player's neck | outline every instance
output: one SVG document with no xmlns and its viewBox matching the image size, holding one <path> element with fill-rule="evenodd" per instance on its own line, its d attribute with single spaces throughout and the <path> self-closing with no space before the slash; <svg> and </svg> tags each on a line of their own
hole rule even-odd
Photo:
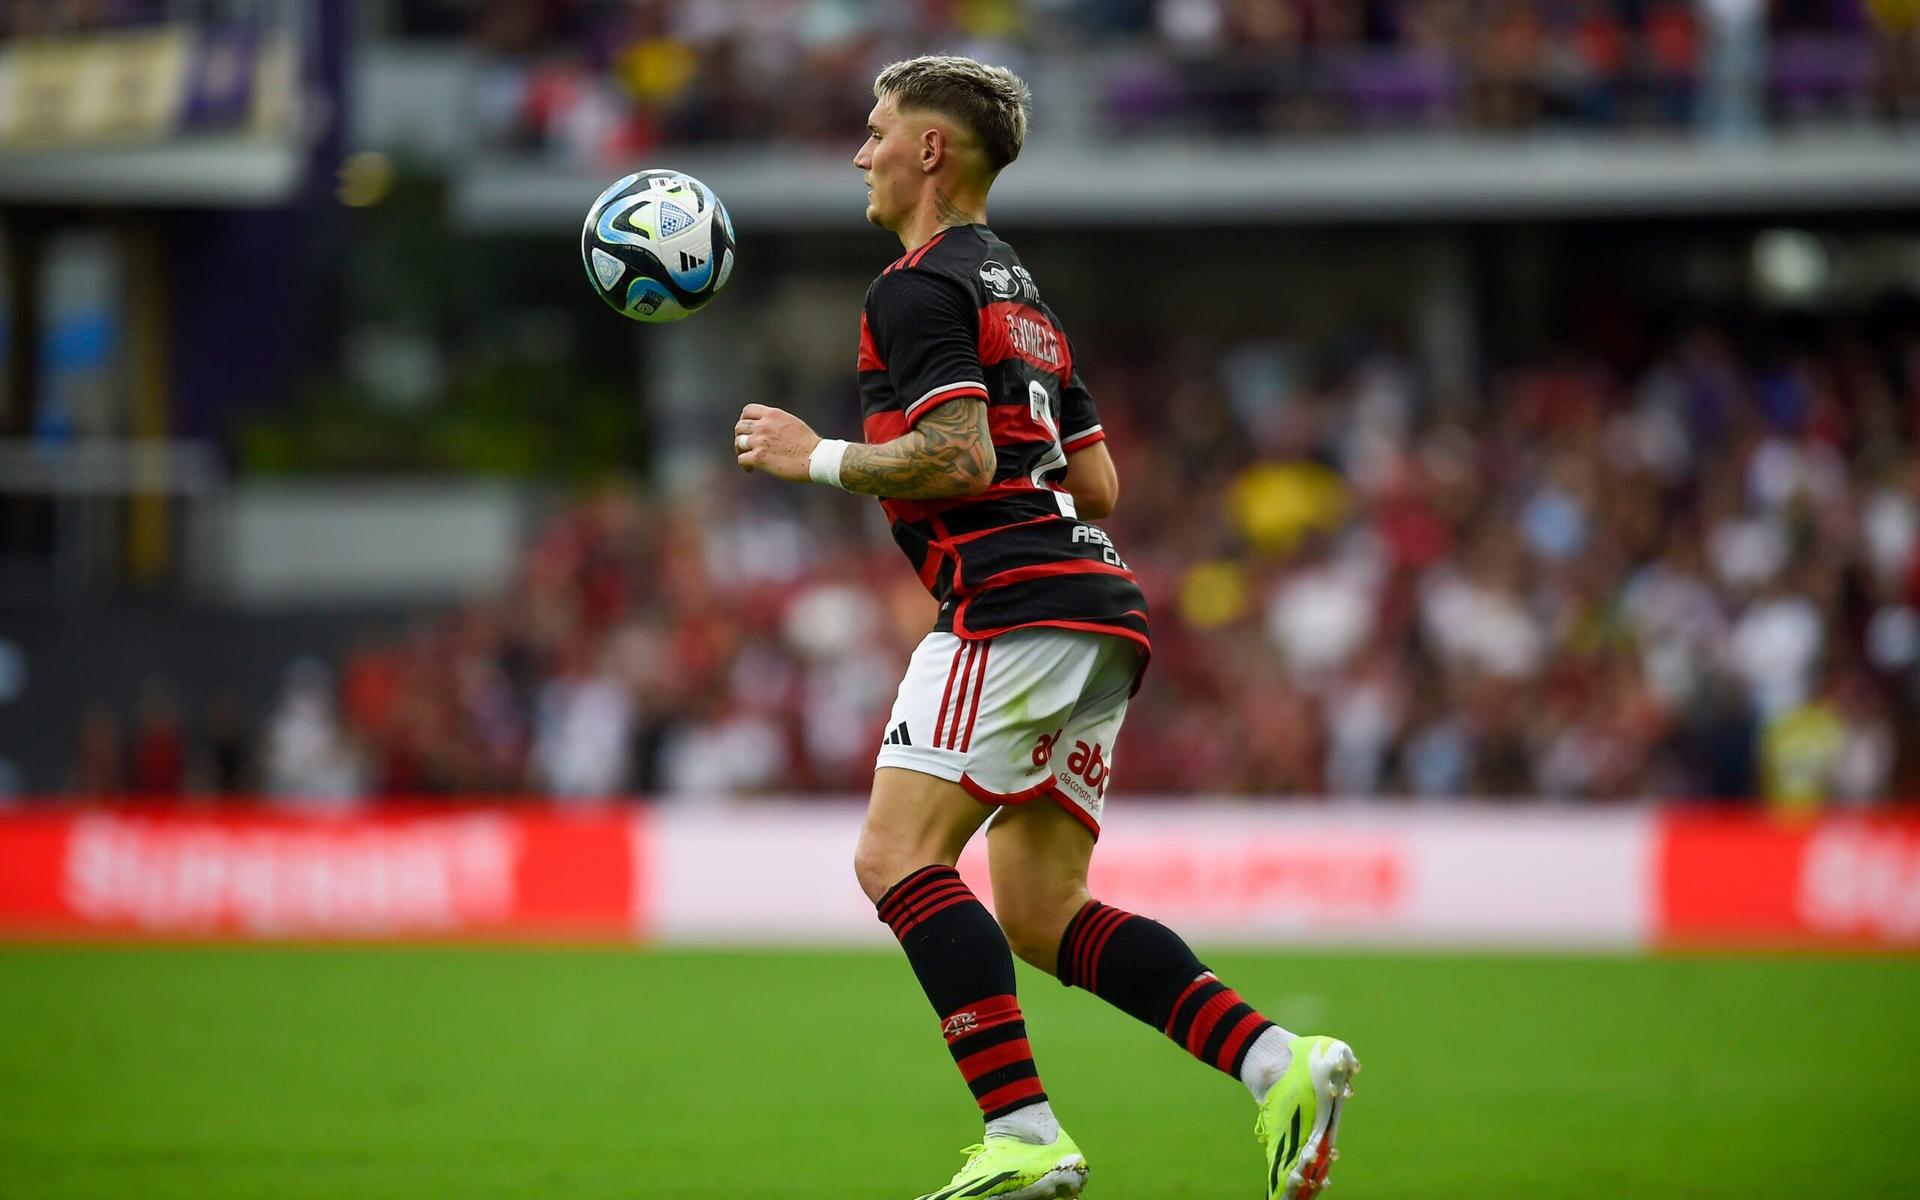
<svg viewBox="0 0 1920 1200">
<path fill-rule="evenodd" d="M 910 220 L 897 231 L 904 248 L 909 253 L 924 245 L 948 227 L 985 223 L 985 197 L 951 196 L 939 187 L 935 187 Z"/>
</svg>

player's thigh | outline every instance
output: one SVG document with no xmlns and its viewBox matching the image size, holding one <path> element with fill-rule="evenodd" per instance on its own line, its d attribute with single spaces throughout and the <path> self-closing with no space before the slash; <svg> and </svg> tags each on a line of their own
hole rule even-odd
<svg viewBox="0 0 1920 1200">
<path fill-rule="evenodd" d="M 1073 707 L 1046 737 L 1044 757 L 1051 775 L 1048 797 L 1097 838 L 1104 815 L 1104 802 L 1114 779 L 1116 743 L 1140 667 L 1139 653 L 1132 643 L 1113 637 L 1100 637 L 1084 675 L 1082 692 Z"/>
<path fill-rule="evenodd" d="M 1017 804 L 1050 788 L 1053 774 L 1048 762 L 1049 738 L 1061 728 L 1085 695 L 1085 683 L 1096 659 L 1095 635 L 1044 629 L 1011 631 L 991 638 L 964 639 L 943 631 L 930 633 L 915 650 L 897 695 L 876 760 L 876 768 L 903 768 L 954 783 L 985 805 Z"/>
<path fill-rule="evenodd" d="M 875 902 L 895 883 L 922 867 L 938 864 L 953 865 L 968 840 L 994 810 L 971 797 L 960 784 L 914 769 L 886 766 L 877 768 L 855 858 L 855 872 L 863 891 Z"/>
<path fill-rule="evenodd" d="M 999 811 L 988 831 L 989 862 L 996 914 L 1017 956 L 1040 969 L 1056 974 L 1058 946 L 1070 920 L 1090 900 L 1087 879 L 1095 838 L 1085 822 L 1049 797 Z"/>
<path fill-rule="evenodd" d="M 1030 802 L 1047 803 L 1057 784 L 1051 749 L 1063 730 L 1075 729 L 1074 716 L 1110 689 L 1111 639 L 1099 635 L 1040 629 L 1015 631 L 988 639 L 961 639 L 949 633 L 931 632 L 915 650 L 900 688 L 876 762 L 875 790 L 855 867 L 865 890 L 873 898 L 915 869 L 936 862 L 953 863 L 969 837 L 997 805 L 1007 812 Z"/>
</svg>

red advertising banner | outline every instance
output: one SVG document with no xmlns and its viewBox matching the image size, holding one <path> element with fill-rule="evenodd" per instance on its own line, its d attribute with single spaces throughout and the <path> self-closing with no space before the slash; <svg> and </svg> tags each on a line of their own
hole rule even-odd
<svg viewBox="0 0 1920 1200">
<path fill-rule="evenodd" d="M 1847 816 L 1789 822 L 1732 814 L 1674 813 L 1660 822 L 1657 870 L 1659 939 L 1671 945 L 1821 945 L 1859 948 L 1920 949 L 1920 815 Z"/>
<path fill-rule="evenodd" d="M 885 931 L 841 869 L 859 830 L 858 806 L 805 804 L 714 810 L 612 808 L 582 813 L 519 807 L 381 808 L 338 817 L 219 811 L 186 813 L 80 807 L 0 812 L 0 937 L 168 939 L 563 939 L 882 944 Z M 1144 804 L 1113 821 L 1094 864 L 1094 888 L 1112 902 L 1153 912 L 1200 936 L 1259 944 L 1312 943 L 1553 946 L 1804 947 L 1920 951 L 1920 813 L 1777 822 L 1753 813 L 1354 809 L 1338 811 Z M 979 846 L 961 864 L 987 893 Z"/>
<path fill-rule="evenodd" d="M 30 936 L 309 938 L 632 938 L 639 929 L 640 857 L 646 822 L 630 810 L 588 814 L 490 809 L 383 811 L 335 818 L 266 814 L 180 814 L 86 809 L 0 816 L 0 933 Z"/>
</svg>

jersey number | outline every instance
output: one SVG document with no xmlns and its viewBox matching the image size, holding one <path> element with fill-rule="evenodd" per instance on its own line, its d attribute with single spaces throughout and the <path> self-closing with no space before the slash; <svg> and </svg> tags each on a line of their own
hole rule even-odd
<svg viewBox="0 0 1920 1200">
<path fill-rule="evenodd" d="M 1067 456 L 1061 443 L 1059 429 L 1053 416 L 1051 396 L 1043 383 L 1034 379 L 1028 385 L 1031 419 L 1051 436 L 1051 444 L 1030 473 L 1030 478 L 1037 488 L 1052 490 L 1044 480 L 1046 473 L 1067 466 Z M 1055 494 L 1063 516 L 1076 517 L 1077 513 L 1071 494 L 1058 490 Z"/>
</svg>

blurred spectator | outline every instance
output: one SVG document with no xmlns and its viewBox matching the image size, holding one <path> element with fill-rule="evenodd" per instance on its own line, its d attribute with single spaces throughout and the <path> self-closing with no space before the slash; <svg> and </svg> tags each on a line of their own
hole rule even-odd
<svg viewBox="0 0 1920 1200">
<path fill-rule="evenodd" d="M 1912 120 L 1920 117 L 1920 0 L 1866 0 L 1880 40 L 1879 98 L 1883 114 L 1894 120 Z"/>
<path fill-rule="evenodd" d="M 1766 801 L 1777 810 L 1789 812 L 1814 810 L 1832 799 L 1850 739 L 1849 725 L 1835 697 L 1830 694 L 1811 697 L 1779 712 L 1766 723 L 1762 736 L 1763 778 Z"/>
<path fill-rule="evenodd" d="M 1125 493 L 1109 524 L 1152 605 L 1156 654 L 1114 759 L 1129 793 L 1541 797 L 1584 802 L 1655 796 L 1811 804 L 1884 802 L 1920 785 L 1920 357 L 1920 330 L 1897 329 L 1871 347 L 1844 335 L 1802 359 L 1743 358 L 1737 347 L 1779 340 L 1683 324 L 1672 344 L 1625 373 L 1589 354 L 1488 371 L 1485 392 L 1436 408 L 1433 383 L 1384 347 L 1322 351 L 1263 339 L 1139 359 L 1124 337 L 1076 347 L 1102 403 Z M 338 710 L 326 667 L 299 663 L 258 740 L 262 787 L 275 796 L 342 801 L 359 794 L 674 798 L 863 790 L 903 664 L 932 617 L 931 602 L 864 506 L 725 473 L 675 502 L 609 486 L 561 508 L 537 531 L 504 593 L 390 633 L 366 632 L 341 659 Z M 75 788 L 110 796 L 127 779 L 116 719 L 95 711 L 75 752 Z M 218 788 L 244 786 L 243 733 L 231 714 L 207 721 Z"/>
<path fill-rule="evenodd" d="M 247 727 L 239 702 L 229 695 L 219 695 L 208 705 L 204 728 L 207 786 L 214 795 L 228 797 L 244 794 L 252 787 L 251 748 L 251 732 Z"/>
<path fill-rule="evenodd" d="M 1799 707 L 1809 699 L 1813 678 L 1827 636 L 1826 623 L 1817 604 L 1781 582 L 1750 604 L 1732 628 L 1729 649 L 1730 665 L 1748 686 L 1757 712 L 1764 718 L 1775 718 Z"/>
<path fill-rule="evenodd" d="M 95 704 L 83 715 L 72 766 L 69 772 L 67 789 L 70 793 L 91 798 L 110 799 L 124 795 L 127 781 L 120 721 L 111 710 Z"/>
<path fill-rule="evenodd" d="M 188 758 L 187 745 L 174 700 L 162 686 L 149 686 L 139 723 L 133 734 L 130 791 L 133 795 L 149 799 L 178 798 L 186 792 Z"/>
<path fill-rule="evenodd" d="M 630 732 L 635 723 L 631 689 L 602 665 L 589 667 L 584 649 L 576 648 L 566 654 L 556 675 L 543 686 L 538 696 L 532 765 L 535 781 L 554 797 L 572 799 L 603 799 L 617 796 L 625 787 L 629 772 Z"/>
<path fill-rule="evenodd" d="M 362 792 L 362 778 L 357 753 L 336 719 L 331 671 L 318 660 L 304 659 L 289 665 L 280 701 L 268 721 L 264 736 L 263 785 L 269 796 L 289 805 L 308 807 L 337 807 L 356 799 Z"/>
<path fill-rule="evenodd" d="M 499 143 L 605 169 L 662 142 L 812 141 L 844 146 L 860 127 L 871 79 L 882 64 L 933 48 L 987 56 L 1018 68 L 1043 55 L 1051 65 L 1034 79 L 1046 126 L 1118 133 L 1276 134 L 1350 130 L 1463 128 L 1510 133 L 1557 125 L 1606 130 L 1699 126 L 1712 137 L 1747 137 L 1774 120 L 1856 115 L 1876 104 L 1896 120 L 1915 117 L 1916 6 L 1908 0 L 1849 0 L 1796 6 L 1753 0 L 1338 0 L 1132 0 L 1120 4 L 1042 2 L 854 4 L 823 0 L 791 4 L 651 0 L 629 5 L 479 5 L 472 36 L 489 63 L 476 107 L 488 136 Z"/>
</svg>

